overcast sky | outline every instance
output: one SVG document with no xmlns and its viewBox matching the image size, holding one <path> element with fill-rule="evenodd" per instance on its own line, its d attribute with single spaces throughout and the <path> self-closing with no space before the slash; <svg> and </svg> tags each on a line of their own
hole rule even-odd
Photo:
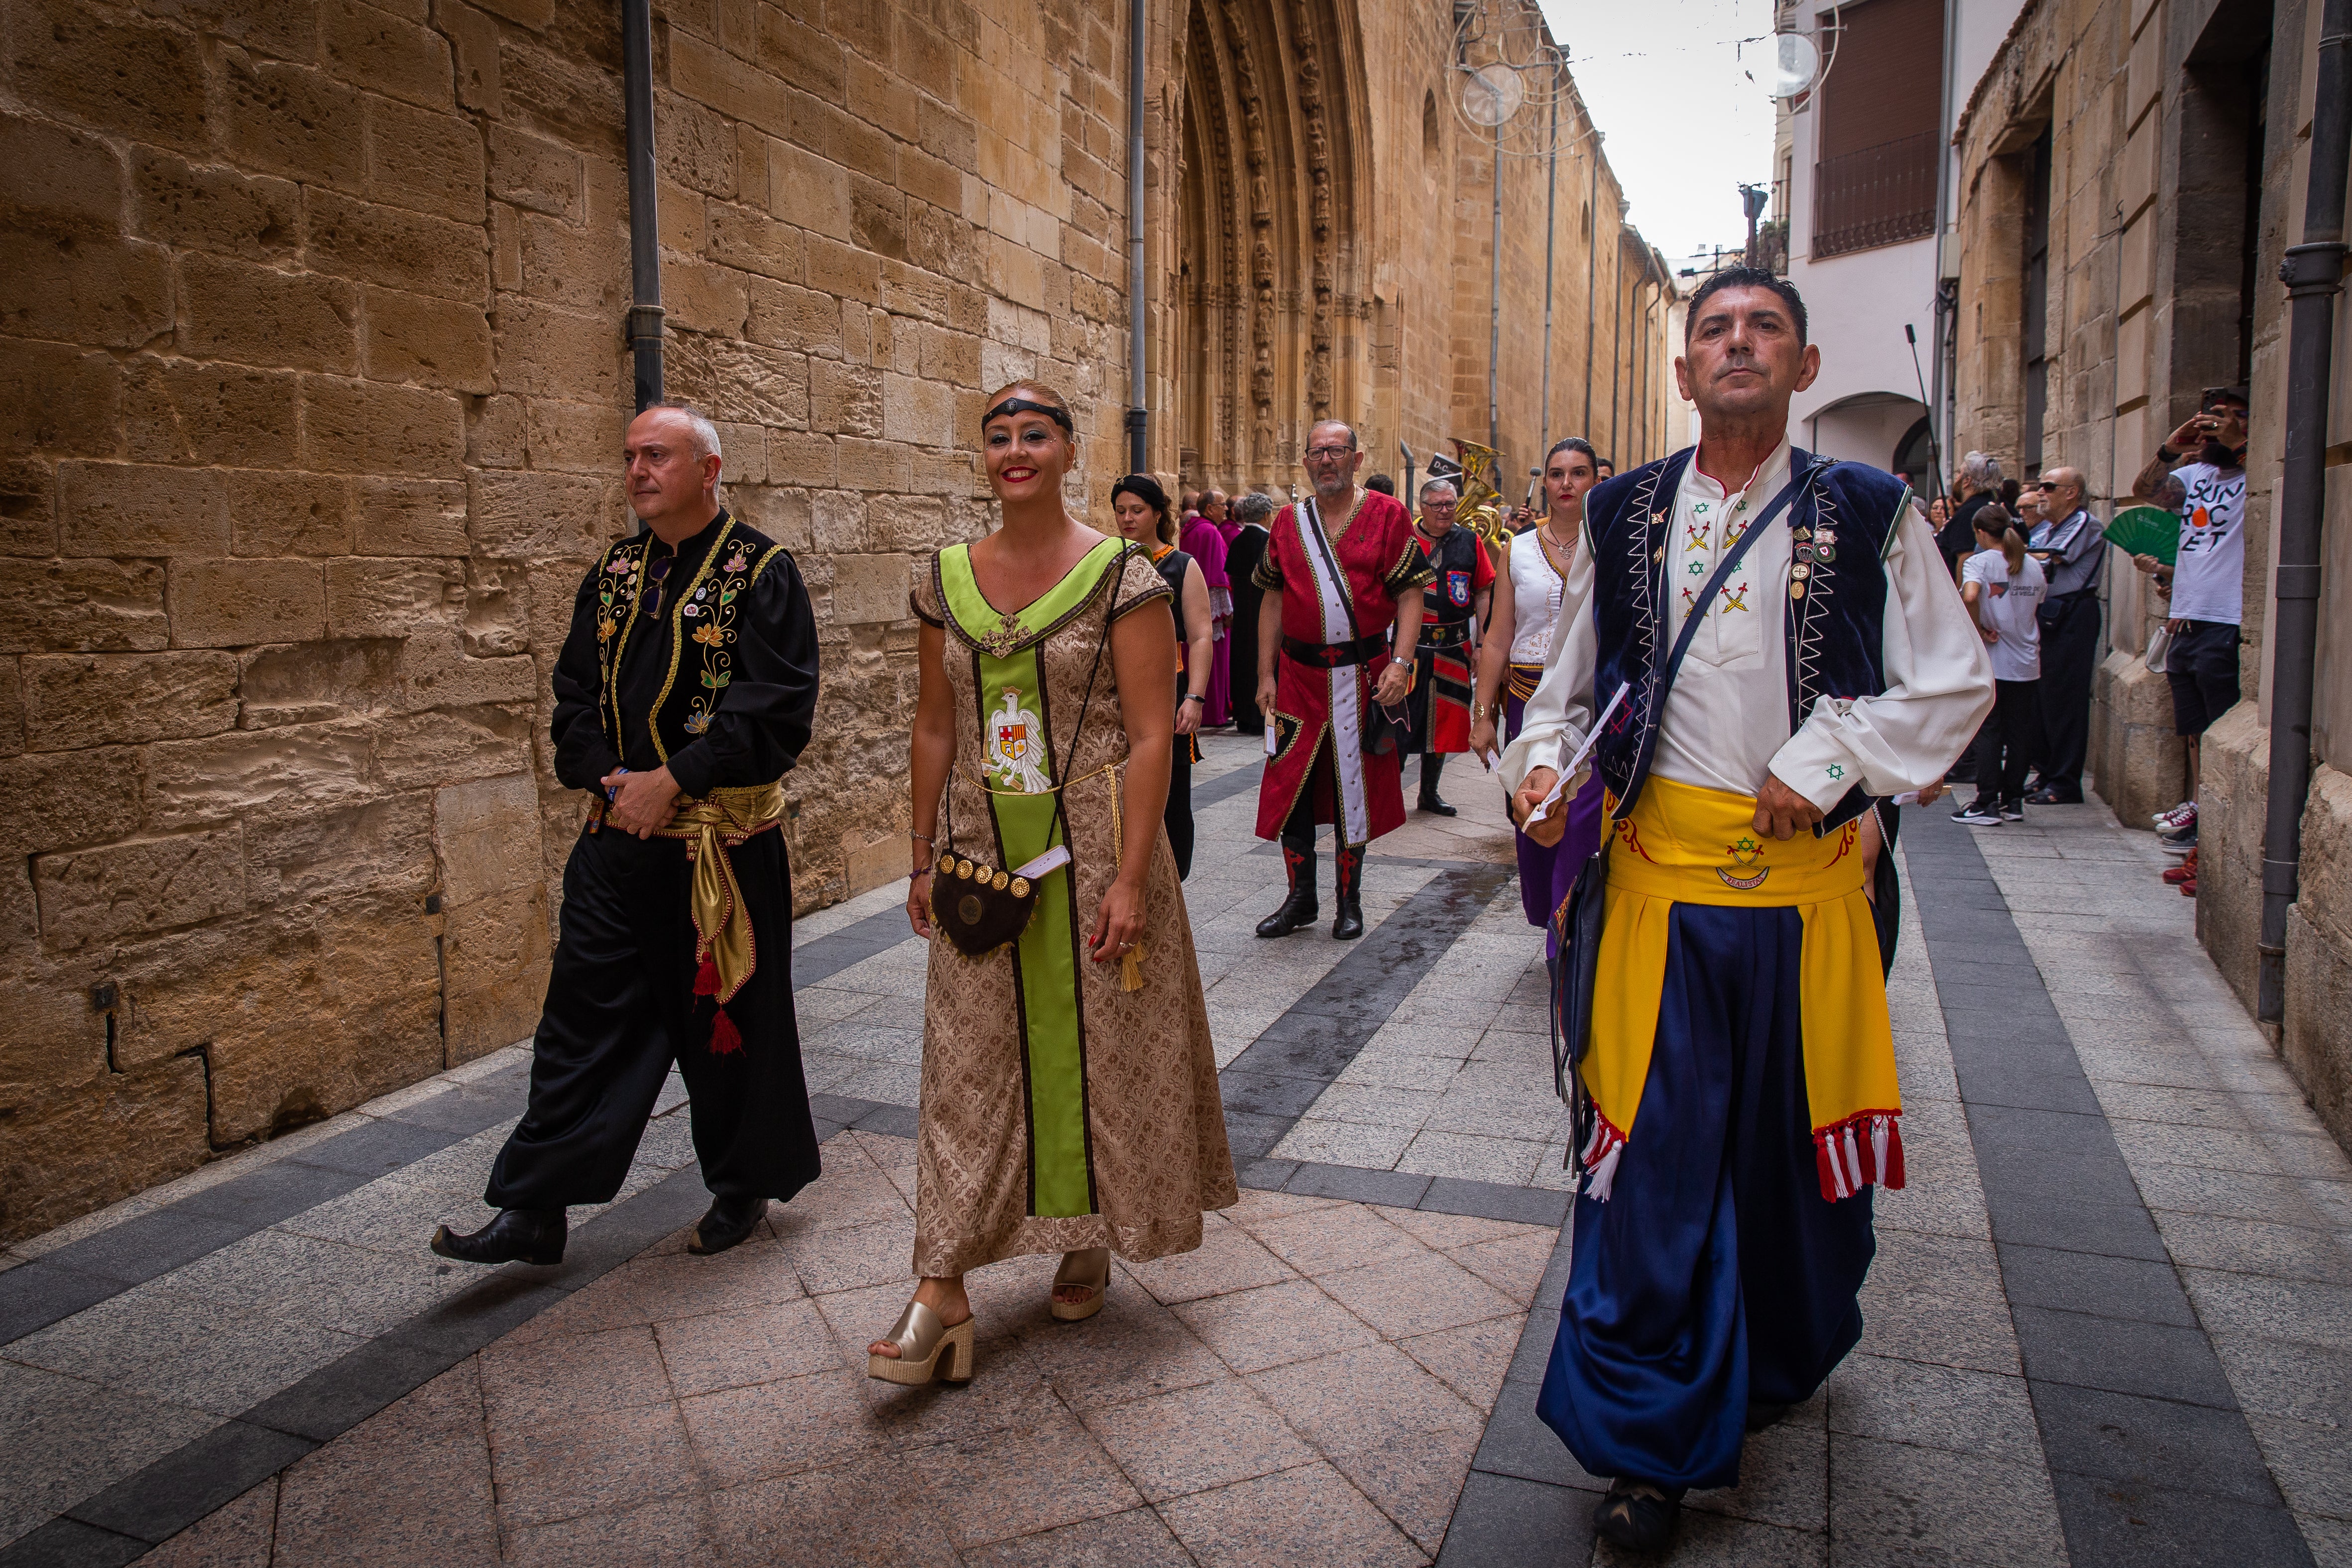
<svg viewBox="0 0 2352 1568">
<path fill-rule="evenodd" d="M 1773 100 L 1743 70 L 1766 78 L 1769 44 L 1748 44 L 1742 53 L 1736 41 L 1770 33 L 1771 0 L 1542 0 L 1555 37 L 1570 47 L 1571 73 L 1605 140 L 1605 153 L 1632 205 L 1629 219 L 1672 260 L 1713 244 L 1744 244 L 1746 225 L 1736 187 L 1739 182 L 1769 183 L 1772 174 Z"/>
</svg>

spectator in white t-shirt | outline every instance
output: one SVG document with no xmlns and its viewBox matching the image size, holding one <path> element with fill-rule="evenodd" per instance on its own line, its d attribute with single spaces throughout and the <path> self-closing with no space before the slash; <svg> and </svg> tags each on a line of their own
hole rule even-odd
<svg viewBox="0 0 2352 1568">
<path fill-rule="evenodd" d="M 2248 399 L 2242 388 L 2216 388 L 2205 393 L 2200 412 L 2169 435 L 2134 484 L 2134 497 L 2155 500 L 2168 477 L 2184 489 L 2178 559 L 2168 572 L 2148 556 L 2137 557 L 2135 563 L 2156 575 L 2158 592 L 2169 589 L 2171 646 L 2166 660 L 2178 733 L 2185 739 L 2188 795 L 2181 805 L 2158 820 L 2167 847 L 2183 854 L 2196 847 L 2196 812 L 2201 734 L 2241 699 L 2239 652 L 2242 622 Z"/>
<path fill-rule="evenodd" d="M 1962 563 L 1962 595 L 1990 650 L 1996 688 L 1995 708 L 1975 742 L 1976 799 L 1954 814 L 1955 821 L 1985 826 L 2022 820 L 2027 767 L 2042 745 L 2040 611 L 2048 589 L 2043 566 L 2028 552 L 2026 536 L 2002 509 L 1994 504 L 1978 510 L 1972 521 L 1979 550 Z"/>
</svg>

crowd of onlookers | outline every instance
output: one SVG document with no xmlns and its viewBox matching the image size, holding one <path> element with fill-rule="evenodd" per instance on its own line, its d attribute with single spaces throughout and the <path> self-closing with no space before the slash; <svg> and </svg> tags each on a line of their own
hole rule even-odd
<svg viewBox="0 0 2352 1568">
<path fill-rule="evenodd" d="M 2109 530 L 2089 509 L 2084 476 L 2071 466 L 2043 468 L 2030 480 L 2011 479 L 1994 457 L 1972 450 L 1962 458 L 1949 491 L 1928 509 L 1937 541 L 1990 653 L 1996 684 L 1994 710 L 1949 780 L 1974 784 L 1974 797 L 1953 813 L 1957 821 L 1987 827 L 2023 820 L 2025 805 L 2079 803 L 2087 754 L 2089 707 L 2101 642 L 2098 589 L 2109 548 Z M 2180 860 L 2164 878 L 2195 896 L 2200 736 L 2238 700 L 2248 397 L 2242 387 L 2207 390 L 2197 413 L 2169 435 L 2132 484 L 2131 502 L 2178 516 L 2178 543 L 2169 561 L 2149 549 L 2131 556 L 2169 613 L 2144 655 L 2151 669 L 2166 674 L 2187 761 L 2181 803 L 2154 818 L 2161 844 Z"/>
</svg>

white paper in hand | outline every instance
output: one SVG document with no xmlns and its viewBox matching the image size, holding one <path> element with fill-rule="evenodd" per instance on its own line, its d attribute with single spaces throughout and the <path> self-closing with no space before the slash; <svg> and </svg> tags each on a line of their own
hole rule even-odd
<svg viewBox="0 0 2352 1568">
<path fill-rule="evenodd" d="M 1582 771 L 1609 721 L 1630 690 L 1630 682 L 1622 683 L 1593 724 L 1582 744 L 1572 757 L 1559 772 L 1551 790 L 1528 816 L 1528 826 L 1548 817 L 1559 805 L 1570 782 Z"/>
<path fill-rule="evenodd" d="M 1265 752 L 1269 757 L 1276 756 L 1277 750 L 1277 726 L 1270 721 L 1266 723 L 1264 732 Z"/>
</svg>

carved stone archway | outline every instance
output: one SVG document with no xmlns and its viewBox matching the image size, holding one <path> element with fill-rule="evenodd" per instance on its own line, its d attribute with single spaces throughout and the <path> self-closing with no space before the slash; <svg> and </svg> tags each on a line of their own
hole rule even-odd
<svg viewBox="0 0 2352 1568">
<path fill-rule="evenodd" d="M 1318 417 L 1355 417 L 1362 289 L 1357 262 L 1368 250 L 1357 226 L 1370 208 L 1360 193 L 1369 165 L 1360 37 L 1351 0 L 1189 0 L 1174 100 L 1177 159 L 1167 309 L 1158 312 L 1169 405 L 1160 459 L 1189 481 L 1273 486 L 1292 481 L 1306 429 Z"/>
</svg>

